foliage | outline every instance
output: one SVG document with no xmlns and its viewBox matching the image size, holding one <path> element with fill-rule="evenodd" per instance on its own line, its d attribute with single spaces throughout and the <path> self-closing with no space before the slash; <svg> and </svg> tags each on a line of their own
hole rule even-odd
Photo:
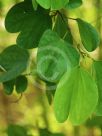
<svg viewBox="0 0 102 136">
<path fill-rule="evenodd" d="M 74 125 L 79 125 L 84 122 L 94 113 L 98 115 L 102 115 L 102 103 L 101 84 L 102 76 L 101 78 L 102 61 L 96 61 L 90 56 L 90 52 L 95 50 L 99 46 L 100 42 L 100 38 L 98 33 L 94 27 L 89 23 L 85 21 L 80 18 L 71 18 L 67 17 L 66 12 L 74 8 L 77 8 L 82 5 L 82 0 L 58 0 L 60 1 L 54 0 L 25 0 L 15 5 L 9 10 L 5 19 L 5 27 L 8 32 L 13 33 L 19 33 L 16 41 L 16 45 L 10 46 L 3 51 L 0 55 L 0 80 L 3 84 L 5 92 L 12 95 L 14 86 L 17 93 L 23 93 L 26 89 L 28 84 L 27 79 L 26 69 L 29 68 L 30 60 L 30 56 L 28 52 L 28 49 L 38 48 L 37 53 L 37 67 L 35 72 L 40 79 L 41 80 L 46 83 L 47 87 L 46 91 L 50 91 L 51 92 L 47 95 L 49 99 L 54 96 L 54 111 L 56 118 L 59 122 L 63 122 L 69 118 Z M 81 44 L 77 44 L 74 40 L 74 36 L 71 32 L 72 29 L 68 23 L 70 19 L 75 22 L 78 26 L 80 36 Z M 33 69 L 30 72 L 30 76 L 34 76 Z M 53 99 L 50 99 L 50 104 L 51 102 Z"/>
</svg>

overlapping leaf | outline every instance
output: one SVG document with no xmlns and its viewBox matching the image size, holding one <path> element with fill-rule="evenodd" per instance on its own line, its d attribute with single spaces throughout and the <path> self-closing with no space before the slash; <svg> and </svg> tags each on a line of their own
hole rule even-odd
<svg viewBox="0 0 102 136">
<path fill-rule="evenodd" d="M 92 77 L 90 76 L 88 72 L 86 72 L 83 68 L 79 67 L 77 67 L 71 72 L 70 77 L 68 72 L 63 77 L 59 83 L 57 90 L 55 94 L 54 101 L 54 109 L 56 117 L 59 122 L 64 122 L 68 117 L 69 115 L 69 118 L 73 124 L 78 125 L 84 122 L 92 113 L 95 109 L 97 104 L 98 98 L 98 89 L 96 84 Z M 69 78 L 67 77 L 69 76 Z"/>
<path fill-rule="evenodd" d="M 68 43 L 67 43 L 61 39 L 60 38 L 56 33 L 50 30 L 47 30 L 43 35 L 40 41 L 38 49 L 37 60 L 37 71 L 39 75 L 42 79 L 47 81 L 50 82 L 55 82 L 59 81 L 59 80 L 66 70 L 69 70 L 69 72 L 71 68 L 77 65 L 78 65 L 79 61 L 79 55 L 77 51 Z"/>
<path fill-rule="evenodd" d="M 69 2 L 66 6 L 67 9 L 72 9 L 77 8 L 82 5 L 82 0 L 69 0 Z"/>
<path fill-rule="evenodd" d="M 32 4 L 30 1 L 24 1 L 26 2 L 22 2 L 18 4 L 17 4 L 10 9 L 6 17 L 5 22 L 5 26 L 8 32 L 14 33 L 19 32 L 20 32 L 17 39 L 17 44 L 21 47 L 26 48 L 28 49 L 33 48 L 38 46 L 38 41 L 39 43 L 40 38 L 45 30 L 51 27 L 51 19 L 48 14 L 48 12 L 40 7 L 38 7 L 38 10 L 34 11 Z"/>
<path fill-rule="evenodd" d="M 16 79 L 15 79 L 5 82 L 3 82 L 3 84 L 4 90 L 7 95 L 11 95 L 13 92 L 14 88 L 14 86 L 16 91 L 19 95 L 19 93 L 23 93 L 27 88 L 28 83 L 27 78 L 23 75 L 18 76 Z"/>
<path fill-rule="evenodd" d="M 55 30 L 62 39 L 63 37 L 63 39 L 71 44 L 73 44 L 73 39 L 70 28 L 69 29 L 68 20 L 62 15 L 58 15 L 56 21 L 54 28 L 54 32 Z"/>
<path fill-rule="evenodd" d="M 47 9 L 51 8 L 53 10 L 57 10 L 63 8 L 64 8 L 64 7 L 68 2 L 70 0 L 45 0 L 47 1 L 43 0 L 36 0 L 43 8 Z"/>
<path fill-rule="evenodd" d="M 0 65 L 3 67 L 4 71 L 0 73 L 0 82 L 5 82 L 13 79 L 20 75 L 23 71 L 24 73 L 24 69 L 25 71 L 28 64 L 29 56 L 29 54 L 26 50 L 22 49 L 15 45 L 14 45 L 12 46 L 11 46 L 5 49 L 0 55 Z"/>
</svg>

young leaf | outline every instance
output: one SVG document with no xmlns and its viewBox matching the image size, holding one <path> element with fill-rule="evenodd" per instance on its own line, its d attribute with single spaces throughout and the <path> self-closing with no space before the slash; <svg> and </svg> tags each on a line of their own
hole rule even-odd
<svg viewBox="0 0 102 136">
<path fill-rule="evenodd" d="M 26 50 L 22 49 L 15 45 L 14 45 L 12 46 L 11 46 L 5 49 L 0 55 L 0 65 L 3 67 L 5 71 L 1 73 L 0 74 L 0 82 L 4 82 L 9 81 L 15 78 L 21 74 L 25 69 L 26 71 L 27 64 L 28 66 L 29 54 Z"/>
<path fill-rule="evenodd" d="M 7 95 L 11 95 L 13 92 L 15 81 L 16 80 L 11 80 L 3 83 L 4 91 Z"/>
<path fill-rule="evenodd" d="M 6 17 L 5 22 L 5 26 L 8 32 L 14 33 L 19 32 L 20 32 L 17 39 L 17 45 L 24 48 L 31 49 L 29 48 L 34 48 L 38 46 L 38 41 L 39 43 L 40 38 L 45 30 L 49 28 L 51 28 L 52 22 L 50 16 L 49 17 L 48 12 L 40 7 L 39 6 L 35 12 L 32 6 L 32 3 L 30 1 L 26 1 L 17 4 L 10 9 Z M 40 21 L 40 26 L 39 24 Z"/>
<path fill-rule="evenodd" d="M 45 0 L 47 1 L 43 0 L 36 0 L 43 8 L 47 9 L 51 8 L 53 10 L 57 10 L 63 8 L 64 8 L 64 7 L 68 2 L 70 0 Z"/>
<path fill-rule="evenodd" d="M 65 8 L 68 9 L 72 9 L 77 8 L 82 5 L 82 0 L 69 0 L 69 2 L 66 6 Z"/>
<path fill-rule="evenodd" d="M 98 33 L 92 25 L 80 19 L 75 20 L 77 21 L 78 25 L 81 38 L 82 42 L 84 46 L 88 51 L 92 51 L 95 50 L 100 43 L 100 38 Z"/>
<path fill-rule="evenodd" d="M 78 125 L 84 122 L 92 113 L 95 109 L 97 104 L 98 98 L 98 91 L 97 86 L 95 82 L 91 76 L 90 76 L 88 72 L 86 72 L 83 68 L 79 67 L 75 67 L 77 68 L 74 68 L 69 77 L 69 73 L 65 73 L 65 74 L 62 78 L 58 85 L 57 90 L 55 93 L 54 102 L 54 109 L 56 117 L 59 122 L 64 122 L 68 117 L 69 115 L 69 118 L 74 125 Z"/>
<path fill-rule="evenodd" d="M 102 115 L 102 61 L 95 61 L 94 63 L 96 74 L 96 79 L 98 87 L 99 95 L 98 106 L 97 104 L 96 113 L 99 117 L 100 116 Z"/>
<path fill-rule="evenodd" d="M 79 61 L 79 55 L 75 49 L 68 43 L 67 43 L 61 39 L 60 38 L 56 33 L 50 30 L 47 30 L 43 35 L 40 41 L 38 49 L 37 58 L 37 72 L 40 77 L 44 80 L 50 82 L 58 82 L 61 77 L 68 68 L 69 72 L 71 68 L 77 65 L 78 65 Z"/>
<path fill-rule="evenodd" d="M 26 77 L 22 75 L 18 77 L 17 76 L 15 84 L 16 86 L 16 91 L 17 93 L 21 93 L 25 91 L 27 88 L 28 82 Z"/>
</svg>

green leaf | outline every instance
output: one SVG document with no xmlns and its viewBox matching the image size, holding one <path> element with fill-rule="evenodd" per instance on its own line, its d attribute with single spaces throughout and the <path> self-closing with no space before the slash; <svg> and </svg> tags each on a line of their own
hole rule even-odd
<svg viewBox="0 0 102 136">
<path fill-rule="evenodd" d="M 81 38 L 82 42 L 84 46 L 88 51 L 92 51 L 95 50 L 100 43 L 100 38 L 98 33 L 92 25 L 80 19 L 75 20 L 77 21 L 78 25 Z"/>
<path fill-rule="evenodd" d="M 19 93 L 20 93 L 24 92 L 27 88 L 28 82 L 26 77 L 22 75 L 18 77 L 17 77 L 15 85 L 16 85 L 16 92 Z"/>
<path fill-rule="evenodd" d="M 72 47 L 69 43 L 67 43 L 58 36 L 57 33 L 54 32 L 50 30 L 47 30 L 43 35 L 41 39 L 38 47 L 37 60 L 37 72 L 40 77 L 44 80 L 50 82 L 58 82 L 59 80 L 66 71 L 68 68 L 69 72 L 71 68 L 77 65 L 78 65 L 79 61 L 79 55 L 76 50 L 76 49 Z"/>
<path fill-rule="evenodd" d="M 5 49 L 0 55 L 0 64 L 3 68 L 5 70 L 1 73 L 0 74 L 0 82 L 5 82 L 13 79 L 20 75 L 21 73 L 25 71 L 28 64 L 29 56 L 29 54 L 26 50 L 22 49 L 15 45 L 14 45 L 12 46 L 11 46 Z"/>
<path fill-rule="evenodd" d="M 4 91 L 7 95 L 11 95 L 13 92 L 14 88 L 15 80 L 11 80 L 3 83 Z"/>
<path fill-rule="evenodd" d="M 7 131 L 8 136 L 28 136 L 26 128 L 22 127 L 23 126 L 13 125 L 9 125 Z"/>
<path fill-rule="evenodd" d="M 69 0 L 69 2 L 66 6 L 65 8 L 68 9 L 72 9 L 77 8 L 82 5 L 82 0 Z"/>
<path fill-rule="evenodd" d="M 57 89 L 55 93 L 54 102 L 54 109 L 56 117 L 59 122 L 64 122 L 68 117 L 69 115 L 69 118 L 74 125 L 78 125 L 84 122 L 92 113 L 95 109 L 97 104 L 98 98 L 98 91 L 97 86 L 95 82 L 88 72 L 86 72 L 83 68 L 79 67 L 77 67 L 72 70 L 70 75 L 69 76 L 69 72 L 64 75 L 58 85 Z"/>
<path fill-rule="evenodd" d="M 95 61 L 94 63 L 96 74 L 96 79 L 98 87 L 98 92 L 99 90 L 98 94 L 99 92 L 99 97 L 98 104 L 96 109 L 96 113 L 99 117 L 100 116 L 102 115 L 102 61 Z"/>
<path fill-rule="evenodd" d="M 64 7 L 68 2 L 70 0 L 45 0 L 47 1 L 43 0 L 36 0 L 43 8 L 47 9 L 51 8 L 53 10 L 57 10 L 63 8 L 64 8 Z"/>
<path fill-rule="evenodd" d="M 68 20 L 64 18 L 66 17 L 62 16 L 64 15 L 60 16 L 62 15 L 58 15 L 56 21 L 54 28 L 54 31 L 58 33 L 58 35 L 66 41 L 67 41 L 71 44 L 73 44 L 73 38 L 68 24 Z"/>
<path fill-rule="evenodd" d="M 22 2 L 18 4 L 17 4 L 10 9 L 6 17 L 5 22 L 5 26 L 8 32 L 14 33 L 19 32 L 21 33 L 18 35 L 17 42 L 18 46 L 29 49 L 32 48 L 34 48 L 38 46 L 38 41 L 39 43 L 40 38 L 45 30 L 49 28 L 51 28 L 52 22 L 50 16 L 48 15 L 48 11 L 45 10 L 40 7 L 39 6 L 35 12 L 32 6 L 32 3 L 28 1 L 25 2 Z M 40 26 L 39 24 L 40 21 Z"/>
</svg>

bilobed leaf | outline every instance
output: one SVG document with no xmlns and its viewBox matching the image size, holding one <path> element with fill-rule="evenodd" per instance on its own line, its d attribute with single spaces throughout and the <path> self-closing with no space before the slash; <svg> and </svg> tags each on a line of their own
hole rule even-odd
<svg viewBox="0 0 102 136">
<path fill-rule="evenodd" d="M 15 82 L 15 78 L 14 80 L 11 80 L 3 83 L 4 91 L 7 95 L 11 95 L 13 92 Z"/>
<path fill-rule="evenodd" d="M 81 38 L 83 44 L 86 49 L 86 50 L 91 51 L 95 50 L 100 43 L 100 38 L 98 33 L 94 27 L 90 24 L 80 19 L 75 20 L 77 21 L 78 25 Z"/>
<path fill-rule="evenodd" d="M 47 1 L 43 0 L 36 0 L 43 8 L 47 9 L 51 8 L 53 10 L 57 10 L 63 8 L 64 8 L 64 7 L 68 2 L 70 0 L 45 0 Z"/>
<path fill-rule="evenodd" d="M 28 64 L 29 57 L 29 53 L 25 50 L 20 48 L 16 45 L 12 45 L 14 46 L 11 46 L 5 49 L 0 55 L 0 64 L 4 69 L 4 71 L 0 73 L 0 82 L 4 82 L 9 81 L 15 78 L 21 74 L 21 73 L 25 71 Z"/>
<path fill-rule="evenodd" d="M 16 84 L 15 82 L 16 87 L 16 91 L 17 93 L 21 93 L 25 91 L 27 88 L 28 82 L 26 77 L 22 75 L 16 78 Z"/>
<path fill-rule="evenodd" d="M 78 125 L 84 122 L 92 113 L 95 109 L 97 104 L 98 98 L 98 89 L 96 84 L 92 77 L 90 76 L 88 72 L 86 72 L 83 68 L 79 67 L 77 67 L 73 69 L 70 75 L 68 74 L 70 73 L 66 73 L 62 78 L 58 85 L 58 87 L 55 94 L 54 101 L 54 109 L 56 117 L 59 122 L 64 122 L 68 117 L 69 115 L 69 118 L 74 125 Z"/>
<path fill-rule="evenodd" d="M 39 6 L 35 12 L 34 10 L 31 1 L 26 1 L 17 4 L 10 9 L 6 17 L 5 22 L 5 26 L 8 32 L 9 32 L 13 33 L 20 32 L 17 39 L 17 45 L 24 48 L 31 49 L 29 48 L 34 48 L 38 46 L 38 41 L 39 43 L 40 38 L 45 30 L 52 27 L 51 26 L 52 22 L 50 16 L 48 15 L 48 11 L 45 10 L 40 7 Z M 39 24 L 40 21 L 40 26 Z"/>
<path fill-rule="evenodd" d="M 96 108 L 96 114 L 100 116 L 102 115 L 102 61 L 95 61 L 94 63 L 96 74 L 96 80 L 98 87 L 98 92 L 99 90 L 98 94 L 99 92 L 99 97 L 98 104 Z"/>
<path fill-rule="evenodd" d="M 68 68 L 69 72 L 71 68 L 77 65 L 78 65 L 79 61 L 79 55 L 75 48 L 74 48 L 68 43 L 63 40 L 54 32 L 50 30 L 47 30 L 43 35 L 40 41 L 38 49 L 37 58 L 37 72 L 40 77 L 44 80 L 50 82 L 58 82 L 61 77 Z"/>
<path fill-rule="evenodd" d="M 78 7 L 82 5 L 82 0 L 69 0 L 69 2 L 66 6 L 65 8 L 70 9 L 78 8 Z"/>
<path fill-rule="evenodd" d="M 54 28 L 54 31 L 58 33 L 58 35 L 66 41 L 67 41 L 71 44 L 73 44 L 73 38 L 68 24 L 68 20 L 63 17 L 63 14 L 62 17 L 59 15 L 58 14 Z M 64 18 L 64 19 L 63 20 L 63 18 Z"/>
</svg>

